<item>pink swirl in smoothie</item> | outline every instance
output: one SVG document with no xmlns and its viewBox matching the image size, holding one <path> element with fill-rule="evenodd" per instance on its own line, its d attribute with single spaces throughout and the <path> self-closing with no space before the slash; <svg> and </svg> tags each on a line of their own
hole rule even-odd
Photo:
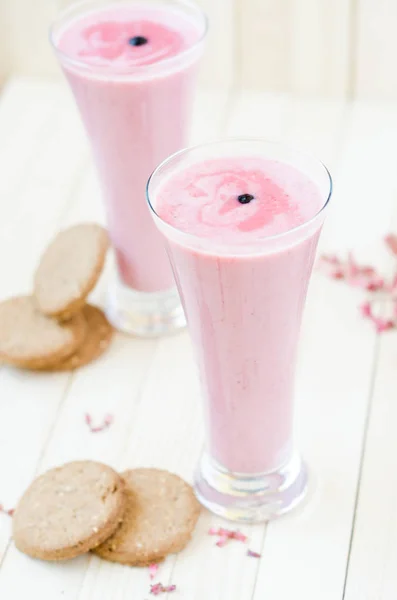
<svg viewBox="0 0 397 600">
<path fill-rule="evenodd" d="M 251 239 L 283 233 L 303 223 L 315 215 L 321 204 L 318 189 L 310 179 L 288 165 L 255 157 L 217 159 L 198 165 L 193 165 L 182 173 L 176 173 L 159 188 L 157 199 L 157 212 L 167 222 L 177 228 L 201 236 L 228 239 Z M 244 198 L 241 203 L 239 197 Z"/>
<path fill-rule="evenodd" d="M 150 65 L 177 55 L 189 47 L 197 40 L 198 34 L 197 28 L 179 13 L 171 14 L 165 19 L 166 14 L 158 10 L 140 5 L 131 5 L 120 8 L 109 8 L 97 12 L 93 23 L 93 16 L 88 14 L 75 22 L 74 27 L 69 27 L 61 34 L 58 45 L 61 50 L 73 58 L 81 60 L 89 64 L 100 66 L 138 67 Z M 183 25 L 178 21 L 184 20 Z"/>
</svg>

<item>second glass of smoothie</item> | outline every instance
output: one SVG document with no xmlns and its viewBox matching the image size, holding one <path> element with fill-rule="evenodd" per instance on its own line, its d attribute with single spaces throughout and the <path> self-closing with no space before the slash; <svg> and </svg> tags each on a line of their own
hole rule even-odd
<svg viewBox="0 0 397 600">
<path fill-rule="evenodd" d="M 199 369 L 205 410 L 207 447 L 196 477 L 195 490 L 202 503 L 217 514 L 232 520 L 251 522 L 267 520 L 291 510 L 305 494 L 307 480 L 305 468 L 293 445 L 293 416 L 295 367 L 301 320 L 318 240 L 331 192 L 331 178 L 325 167 L 318 161 L 287 147 L 258 140 L 213 143 L 181 151 L 164 162 L 151 176 L 148 186 L 148 197 L 154 219 L 165 239 L 184 307 Z"/>
<path fill-rule="evenodd" d="M 169 333 L 185 325 L 185 319 L 163 242 L 151 219 L 145 199 L 145 188 L 148 177 L 155 167 L 170 154 L 187 145 L 194 88 L 206 30 L 206 18 L 196 5 L 186 0 L 90 0 L 74 4 L 58 18 L 51 31 L 51 40 L 80 110 L 90 141 L 104 196 L 109 231 L 116 258 L 117 274 L 109 295 L 107 313 L 112 322 L 119 330 L 140 335 L 159 335 Z"/>
</svg>

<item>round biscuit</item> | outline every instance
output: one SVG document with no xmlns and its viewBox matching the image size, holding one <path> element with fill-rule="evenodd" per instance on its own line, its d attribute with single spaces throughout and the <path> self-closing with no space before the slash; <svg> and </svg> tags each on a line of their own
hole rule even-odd
<svg viewBox="0 0 397 600">
<path fill-rule="evenodd" d="M 66 360 L 60 362 L 44 370 L 56 372 L 67 371 L 71 371 L 82 367 L 92 362 L 101 356 L 107 349 L 111 341 L 114 331 L 102 310 L 92 305 L 87 304 L 82 310 L 82 314 L 86 321 L 87 325 L 87 334 L 82 344 L 73 355 L 69 356 Z"/>
<path fill-rule="evenodd" d="M 71 559 L 90 550 L 110 536 L 120 523 L 126 504 L 123 479 L 111 468 L 103 464 L 91 461 L 79 461 L 69 463 L 49 471 L 38 477 L 25 492 L 18 505 L 13 518 L 13 536 L 16 547 L 24 553 L 33 557 L 49 561 Z"/>
<path fill-rule="evenodd" d="M 40 312 L 34 299 L 30 296 L 21 296 L 8 299 L 0 304 L 0 362 L 10 365 L 32 369 L 48 367 L 58 363 L 74 353 L 83 342 L 87 331 L 85 319 L 80 313 L 67 322 L 60 323 L 44 315 Z"/>
<path fill-rule="evenodd" d="M 122 474 L 126 488 L 127 503 L 123 521 L 113 535 L 93 551 L 98 556 L 111 561 L 134 566 L 145 566 L 163 559 L 167 554 L 179 552 L 186 546 L 190 539 L 200 513 L 200 506 L 190 486 L 178 476 L 169 472 L 156 469 L 142 469 L 128 470 Z"/>
<path fill-rule="evenodd" d="M 45 314 L 63 320 L 67 319 L 81 310 L 85 303 L 87 297 L 96 284 L 103 268 L 109 242 L 106 230 L 98 224 L 90 223 L 83 223 L 69 228 L 59 233 L 50 244 L 44 253 L 35 274 L 34 281 L 34 293 L 41 311 Z"/>
</svg>

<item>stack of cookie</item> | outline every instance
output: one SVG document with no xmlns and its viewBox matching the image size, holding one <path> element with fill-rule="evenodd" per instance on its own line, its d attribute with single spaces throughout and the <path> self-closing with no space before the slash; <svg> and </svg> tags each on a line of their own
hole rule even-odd
<svg viewBox="0 0 397 600">
<path fill-rule="evenodd" d="M 200 507 L 190 486 L 178 476 L 163 470 L 141 468 L 127 471 L 120 475 L 107 465 L 91 461 L 70 462 L 51 470 L 37 478 L 26 491 L 18 505 L 13 518 L 13 535 L 15 544 L 19 550 L 33 557 L 51 561 L 70 559 L 90 551 L 107 560 L 133 566 L 145 566 L 162 561 L 168 554 L 180 552 L 189 542 L 200 512 Z"/>
<path fill-rule="evenodd" d="M 87 223 L 74 226 L 59 233 L 44 253 L 35 274 L 33 295 L 14 297 L 0 303 L 0 362 L 25 369 L 56 371 L 72 370 L 87 364 L 101 355 L 109 345 L 112 335 L 112 328 L 101 310 L 86 303 L 87 297 L 96 284 L 102 271 L 109 243 L 106 231 L 100 225 Z"/>
</svg>

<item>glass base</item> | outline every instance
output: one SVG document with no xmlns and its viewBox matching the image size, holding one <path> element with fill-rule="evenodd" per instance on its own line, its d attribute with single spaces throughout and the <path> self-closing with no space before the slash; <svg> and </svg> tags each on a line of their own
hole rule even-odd
<svg viewBox="0 0 397 600">
<path fill-rule="evenodd" d="M 307 471 L 299 456 L 294 455 L 290 461 L 275 471 L 266 473 L 247 475 L 228 472 L 204 453 L 197 473 L 194 486 L 196 495 L 201 503 L 212 512 L 231 521 L 247 523 L 255 523 L 268 521 L 289 512 L 304 498 L 307 488 Z"/>
<path fill-rule="evenodd" d="M 172 334 L 186 326 L 185 316 L 176 288 L 160 292 L 149 293 L 136 291 L 124 285 L 120 280 L 115 278 L 109 289 L 106 311 L 107 317 L 114 327 L 124 333 L 145 337 L 157 337 Z"/>
</svg>

